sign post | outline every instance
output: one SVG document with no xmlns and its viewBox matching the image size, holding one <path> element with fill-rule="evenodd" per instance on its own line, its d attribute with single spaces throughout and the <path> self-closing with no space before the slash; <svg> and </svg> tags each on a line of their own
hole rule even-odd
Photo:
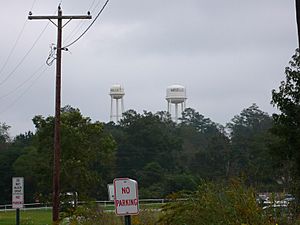
<svg viewBox="0 0 300 225">
<path fill-rule="evenodd" d="M 22 177 L 13 177 L 12 180 L 12 208 L 15 209 L 16 209 L 16 225 L 19 225 L 20 223 L 20 208 L 23 208 L 24 204 L 24 178 Z"/>
<path fill-rule="evenodd" d="M 108 190 L 108 195 L 109 199 L 108 197 L 109 201 L 114 201 L 114 185 L 112 184 L 107 184 Z"/>
<path fill-rule="evenodd" d="M 126 215 L 125 218 L 125 225 L 131 225 L 131 216 L 130 215 Z"/>
<path fill-rule="evenodd" d="M 131 215 L 137 215 L 139 212 L 138 188 L 138 185 L 136 181 L 128 178 L 115 178 L 113 184 L 114 182 L 114 195 L 115 211 L 116 215 L 121 216 L 125 216 L 125 225 L 131 225 Z"/>
</svg>

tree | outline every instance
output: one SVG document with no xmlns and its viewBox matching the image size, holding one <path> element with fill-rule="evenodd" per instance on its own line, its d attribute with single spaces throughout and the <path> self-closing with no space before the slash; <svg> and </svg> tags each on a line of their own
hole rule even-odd
<svg viewBox="0 0 300 225">
<path fill-rule="evenodd" d="M 271 148 L 273 153 L 276 157 L 278 164 L 281 168 L 286 168 L 287 170 L 284 175 L 286 180 L 295 179 L 293 180 L 300 179 L 300 151 L 299 153 L 300 145 L 300 53 L 298 48 L 285 70 L 285 81 L 282 81 L 279 87 L 279 90 L 272 90 L 272 104 L 277 107 L 280 113 L 273 113 L 274 124 L 275 122 L 272 132 L 280 138 Z"/>
<path fill-rule="evenodd" d="M 182 113 L 182 117 L 178 119 L 181 121 L 181 125 L 190 126 L 195 128 L 198 132 L 203 133 L 208 133 L 219 132 L 221 127 L 220 125 L 213 122 L 208 118 L 206 118 L 198 112 L 195 111 L 195 109 L 190 108 L 186 108 Z"/>
<path fill-rule="evenodd" d="M 9 126 L 4 123 L 0 123 L 0 151 L 6 148 L 9 141 L 9 135 L 8 133 L 10 126 Z"/>
<path fill-rule="evenodd" d="M 265 183 L 273 183 L 275 178 L 270 175 L 275 175 L 272 169 L 271 156 L 268 151 L 268 144 L 272 142 L 273 139 L 268 130 L 272 127 L 272 118 L 266 113 L 260 110 L 256 104 L 253 105 L 245 109 L 238 115 L 234 116 L 231 122 L 226 125 L 230 132 L 231 148 L 231 174 L 237 176 L 241 175 L 246 176 L 248 182 L 253 185 Z"/>
<path fill-rule="evenodd" d="M 129 110 L 123 114 L 123 117 L 117 125 L 110 123 L 106 124 L 106 131 L 111 132 L 117 143 L 117 164 L 116 168 L 117 176 L 121 176 L 130 177 L 138 180 L 141 191 L 141 196 L 148 197 L 163 197 L 164 192 L 164 183 L 163 178 L 168 174 L 178 172 L 178 156 L 182 146 L 181 140 L 178 136 L 176 125 L 171 119 L 169 114 L 166 112 L 161 112 L 153 113 L 145 111 L 141 114 L 133 110 Z"/>
<path fill-rule="evenodd" d="M 78 109 L 67 106 L 62 109 L 61 119 L 62 123 L 61 156 L 61 192 L 77 191 L 81 199 L 84 198 L 103 198 L 104 193 L 106 196 L 106 185 L 114 178 L 113 169 L 115 161 L 115 143 L 110 135 L 104 133 L 103 126 L 100 122 L 92 122 L 89 117 L 84 117 Z M 51 193 L 53 156 L 53 136 L 54 118 L 50 116 L 46 118 L 39 116 L 35 116 L 33 120 L 36 129 L 35 139 L 31 147 L 26 150 L 26 154 L 22 155 L 14 164 L 15 170 L 24 175 L 25 179 L 32 179 L 35 190 L 39 196 L 47 196 Z"/>
<path fill-rule="evenodd" d="M 19 176 L 19 174 L 14 171 L 13 166 L 14 162 L 24 153 L 24 148 L 30 145 L 32 138 L 32 133 L 28 132 L 28 133 L 17 135 L 13 140 L 8 142 L 9 137 L 8 136 L 8 125 L 4 125 L 2 128 L 2 132 L 5 142 L 5 147 L 0 152 L 0 191 L 1 189 L 0 201 L 2 204 L 11 202 L 11 184 L 13 176 Z M 31 188 L 25 190 L 27 194 Z M 24 196 L 27 198 L 27 195 Z"/>
<path fill-rule="evenodd" d="M 126 170 L 127 175 L 136 176 L 136 172 L 144 167 L 151 162 L 156 162 L 163 168 L 167 170 L 173 170 L 176 166 L 176 154 L 181 148 L 180 140 L 177 138 L 176 133 L 175 125 L 170 119 L 166 120 L 164 115 L 163 117 L 161 113 L 157 114 L 144 111 L 144 114 L 139 114 L 132 110 L 131 110 L 123 114 L 123 118 L 120 122 L 120 127 L 124 133 L 123 134 L 124 136 L 119 140 L 117 140 L 118 144 L 118 151 L 117 155 L 118 161 L 117 165 L 120 172 Z"/>
<path fill-rule="evenodd" d="M 183 142 L 183 149 L 180 153 L 180 164 L 183 169 L 191 173 L 204 179 L 223 179 L 227 177 L 228 172 L 229 140 L 224 131 L 223 127 L 200 114 L 190 107 L 184 110 L 180 119 L 181 123 L 179 125 L 179 135 Z"/>
</svg>

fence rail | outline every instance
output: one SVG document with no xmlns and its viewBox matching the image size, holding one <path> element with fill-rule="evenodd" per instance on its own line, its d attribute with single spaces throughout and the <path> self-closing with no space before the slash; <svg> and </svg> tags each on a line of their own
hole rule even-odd
<svg viewBox="0 0 300 225">
<path fill-rule="evenodd" d="M 26 203 L 22 209 L 20 210 L 32 210 L 30 209 L 45 210 L 53 208 L 51 203 Z M 167 199 L 140 199 L 139 202 L 140 205 L 160 204 L 163 204 L 171 201 L 173 200 Z M 92 203 L 96 203 L 100 205 L 105 207 L 110 205 L 113 206 L 114 205 L 114 201 L 92 201 Z M 7 204 L 3 205 L 0 205 L 0 211 L 11 211 L 16 209 L 12 209 L 12 204 Z M 79 205 L 83 205 L 87 203 L 88 202 L 83 201 L 79 201 L 78 204 Z"/>
</svg>

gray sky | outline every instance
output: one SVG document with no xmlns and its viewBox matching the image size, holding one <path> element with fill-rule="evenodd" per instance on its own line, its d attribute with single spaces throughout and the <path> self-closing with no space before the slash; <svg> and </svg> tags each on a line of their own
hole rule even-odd
<svg viewBox="0 0 300 225">
<path fill-rule="evenodd" d="M 62 105 L 68 104 L 81 110 L 84 115 L 105 122 L 109 120 L 110 106 L 109 87 L 114 84 L 122 84 L 125 89 L 125 109 L 146 110 L 154 112 L 166 109 L 167 105 L 165 99 L 166 87 L 173 84 L 180 84 L 186 87 L 188 96 L 187 105 L 214 121 L 224 125 L 243 109 L 255 102 L 262 110 L 271 114 L 275 110 L 270 104 L 272 89 L 278 88 L 280 81 L 284 79 L 284 70 L 297 45 L 294 0 L 254 0 L 250 1 L 238 0 L 171 0 L 111 0 L 104 12 L 84 37 L 63 54 L 62 87 Z M 0 17 L 1 23 L 0 50 L 0 121 L 12 126 L 10 133 L 14 135 L 34 129 L 31 119 L 38 114 L 45 116 L 54 115 L 54 105 L 55 63 L 50 67 L 44 65 L 52 43 L 56 43 L 56 27 L 46 21 L 27 21 L 28 11 L 32 9 L 33 15 L 47 15 L 55 13 L 60 0 L 0 0 L 2 4 Z M 62 0 L 63 14 L 85 14 L 89 9 L 95 17 L 105 0 Z M 77 21 L 73 20 L 64 29 L 64 43 L 68 44 L 83 32 L 91 21 Z M 20 65 L 21 61 L 46 26 L 45 31 L 32 50 Z M 48 70 L 39 77 L 39 73 L 33 74 L 42 66 Z M 18 38 L 17 45 L 13 48 Z"/>
</svg>

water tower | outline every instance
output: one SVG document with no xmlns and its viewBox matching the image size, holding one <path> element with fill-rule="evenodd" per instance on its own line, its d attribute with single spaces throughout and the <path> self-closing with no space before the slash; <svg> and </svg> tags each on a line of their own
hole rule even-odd
<svg viewBox="0 0 300 225">
<path fill-rule="evenodd" d="M 118 122 L 124 112 L 124 106 L 123 97 L 125 94 L 124 89 L 121 85 L 117 84 L 118 85 L 113 85 L 111 86 L 109 95 L 111 96 L 111 106 L 110 117 L 110 121 L 114 121 Z M 119 112 L 119 105 L 121 109 L 121 112 Z M 115 104 L 115 109 L 114 106 L 114 99 L 116 103 Z"/>
<path fill-rule="evenodd" d="M 176 123 L 178 120 L 178 107 L 180 104 L 181 108 L 181 112 L 183 112 L 186 107 L 186 98 L 187 100 L 186 94 L 186 90 L 184 86 L 178 85 L 172 85 L 168 87 L 167 86 L 166 98 L 168 106 L 168 113 L 172 114 L 172 110 L 171 107 L 173 103 L 175 106 L 175 116 L 174 118 Z"/>
</svg>

